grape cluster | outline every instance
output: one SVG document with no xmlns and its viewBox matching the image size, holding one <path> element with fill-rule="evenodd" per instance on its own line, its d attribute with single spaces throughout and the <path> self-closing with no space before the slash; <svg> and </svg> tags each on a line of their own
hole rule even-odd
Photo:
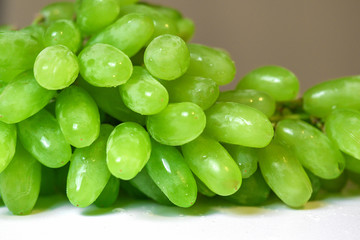
<svg viewBox="0 0 360 240">
<path fill-rule="evenodd" d="M 217 196 L 244 205 L 260 205 L 274 192 L 288 206 L 297 208 L 314 198 L 321 188 L 330 191 L 340 191 L 349 176 L 359 183 L 360 164 L 360 76 L 347 77 L 322 83 L 307 90 L 301 99 L 296 99 L 299 91 L 299 81 L 291 71 L 279 66 L 266 66 L 255 69 L 243 77 L 234 90 L 219 92 L 219 86 L 229 84 L 235 77 L 235 66 L 229 54 L 224 50 L 189 42 L 194 32 L 194 23 L 175 9 L 128 0 L 78 0 L 74 3 L 60 2 L 45 6 L 32 25 L 16 31 L 7 26 L 0 27 L 0 194 L 7 208 L 14 214 L 30 214 L 40 193 L 44 195 L 65 192 L 72 205 L 84 208 L 92 204 L 101 207 L 109 207 L 117 200 L 120 188 L 132 196 L 147 197 L 161 204 L 171 204 L 186 208 L 194 204 L 199 193 L 207 197 Z"/>
</svg>

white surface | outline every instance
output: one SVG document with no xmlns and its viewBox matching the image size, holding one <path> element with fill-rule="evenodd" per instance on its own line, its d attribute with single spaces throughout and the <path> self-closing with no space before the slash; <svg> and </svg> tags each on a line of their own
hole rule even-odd
<svg viewBox="0 0 360 240">
<path fill-rule="evenodd" d="M 63 196 L 41 197 L 31 216 L 14 216 L 2 205 L 0 209 L 0 240 L 17 239 L 107 239 L 218 239 L 222 240 L 231 239 L 360 239 L 360 190 L 356 188 L 349 188 L 341 195 L 326 196 L 323 200 L 309 202 L 304 209 L 299 210 L 291 209 L 277 201 L 261 207 L 247 207 L 235 206 L 223 201 L 212 199 L 208 200 L 201 198 L 196 205 L 189 209 L 181 209 L 176 207 L 162 206 L 150 201 L 125 199 L 118 201 L 113 209 L 99 209 L 93 206 L 84 209 L 76 208 L 70 205 Z"/>
</svg>

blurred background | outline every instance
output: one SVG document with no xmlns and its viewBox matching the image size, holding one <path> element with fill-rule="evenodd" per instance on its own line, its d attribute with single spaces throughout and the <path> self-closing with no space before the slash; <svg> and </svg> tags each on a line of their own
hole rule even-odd
<svg viewBox="0 0 360 240">
<path fill-rule="evenodd" d="M 299 1 L 289 0 L 201 0 L 149 0 L 149 2 L 173 7 L 178 9 L 186 16 L 194 20 L 196 27 L 196 32 L 192 41 L 216 47 L 223 48 L 230 52 L 237 66 L 237 75 L 233 85 L 247 72 L 262 65 L 280 65 L 290 69 L 297 75 L 301 83 L 301 91 L 319 82 L 343 76 L 360 74 L 360 0 L 303 0 Z M 56 0 L 0 0 L 0 24 L 12 24 L 18 27 L 29 25 L 41 7 Z M 230 89 L 233 86 L 225 86 Z"/>
</svg>

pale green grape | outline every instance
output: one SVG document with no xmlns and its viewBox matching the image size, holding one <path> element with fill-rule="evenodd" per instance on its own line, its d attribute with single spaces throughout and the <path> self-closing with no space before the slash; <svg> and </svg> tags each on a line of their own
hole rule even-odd
<svg viewBox="0 0 360 240">
<path fill-rule="evenodd" d="M 78 148 L 86 147 L 93 143 L 98 137 L 100 129 L 100 118 L 98 109 L 96 103 L 84 89 L 76 86 L 71 86 L 71 87 L 64 89 L 59 95 L 56 102 L 56 117 L 60 125 L 60 127 L 68 143 Z"/>
<path fill-rule="evenodd" d="M 128 56 L 131 57 L 137 53 L 148 42 L 154 31 L 154 25 L 152 19 L 142 14 L 135 13 L 131 13 L 122 17 L 114 23 L 109 26 L 99 33 L 91 38 L 87 44 L 90 45 L 96 43 L 103 43 L 111 45 L 117 48 L 123 52 Z"/>
<path fill-rule="evenodd" d="M 181 103 L 174 103 L 170 104 L 161 112 L 157 114 L 148 116 L 146 124 L 147 129 L 151 136 L 157 141 L 163 144 L 172 146 L 181 145 L 191 141 L 200 135 L 204 129 L 206 124 L 206 117 L 204 113 L 200 107 L 193 103 L 187 102 Z"/>
<path fill-rule="evenodd" d="M 278 122 L 277 125 L 275 135 L 278 140 L 291 148 L 297 158 L 305 168 L 309 169 L 313 173 L 318 176 L 325 179 L 332 179 L 337 177 L 341 174 L 345 167 L 345 161 L 341 153 L 335 144 L 324 134 L 319 130 L 306 122 L 299 120 L 284 119 Z"/>
<path fill-rule="evenodd" d="M 0 92 L 0 121 L 7 123 L 16 123 L 21 121 L 33 115 L 39 111 L 47 105 L 51 99 L 55 96 L 56 92 L 51 90 L 44 89 L 37 83 L 32 72 L 29 71 L 19 75 L 4 87 Z"/>
<path fill-rule="evenodd" d="M 194 175 L 195 180 L 196 180 L 198 192 L 203 195 L 207 197 L 213 197 L 217 195 L 207 187 L 199 178 Z"/>
<path fill-rule="evenodd" d="M 128 180 L 134 178 L 142 169 L 150 158 L 151 148 L 150 138 L 149 135 L 143 127 L 139 124 L 130 122 L 126 122 L 119 125 L 114 129 L 109 137 L 106 148 L 106 159 L 108 167 L 111 173 L 116 177 L 124 180 Z"/>
<path fill-rule="evenodd" d="M 99 137 L 90 146 L 83 148 L 79 148 L 75 150 L 72 156 L 68 174 L 66 191 L 68 199 L 74 206 L 81 207 L 86 207 L 95 202 L 102 192 L 110 179 L 111 174 L 107 168 L 106 159 L 106 142 L 113 128 L 110 124 L 102 124 Z"/>
<path fill-rule="evenodd" d="M 45 24 L 49 24 L 55 21 L 63 19 L 69 20 L 73 20 L 73 19 L 75 15 L 75 10 L 74 3 L 72 2 L 56 2 L 48 5 L 41 9 L 41 11 L 40 11 L 42 19 L 45 23 Z"/>
<path fill-rule="evenodd" d="M 156 77 L 165 80 L 173 80 L 183 75 L 187 70 L 189 66 L 190 62 L 190 54 L 185 42 L 181 38 L 177 36 L 168 34 L 164 34 L 159 36 L 151 41 L 147 47 L 144 54 L 144 62 L 146 67 L 151 74 Z"/>
<path fill-rule="evenodd" d="M 360 76 L 349 76 L 320 83 L 310 88 L 304 93 L 303 98 L 303 106 L 304 110 L 312 115 L 323 118 L 329 115 L 333 109 L 338 108 L 347 108 L 356 110 L 360 110 L 360 95 L 358 94 L 360 91 Z"/>
<path fill-rule="evenodd" d="M 327 136 L 338 146 L 341 151 L 358 159 L 360 159 L 360 112 L 355 110 L 345 109 L 335 109 L 327 118 L 325 122 L 325 131 Z"/>
<path fill-rule="evenodd" d="M 221 142 L 245 146 L 249 147 L 262 148 L 269 144 L 274 134 L 274 131 L 271 123 L 263 113 L 256 109 L 243 104 L 231 102 L 218 102 L 206 111 L 207 123 L 205 131 L 216 139 Z"/>
<path fill-rule="evenodd" d="M 86 34 L 93 34 L 98 32 L 115 21 L 118 16 L 120 11 L 120 7 L 117 0 L 77 0 L 77 7 L 76 11 L 77 15 L 76 22 L 82 32 Z"/>
<path fill-rule="evenodd" d="M 198 44 L 194 44 L 190 43 L 188 46 L 190 53 L 190 65 L 187 71 L 188 75 L 204 77 L 205 78 L 209 78 L 216 82 L 219 85 L 224 85 L 230 83 L 234 79 L 236 71 L 235 65 L 230 56 L 222 50 L 213 48 Z"/>
<path fill-rule="evenodd" d="M 242 180 L 241 172 L 239 168 L 228 152 L 221 145 L 219 142 L 204 135 L 200 135 L 199 137 L 181 147 L 184 158 L 186 162 L 192 171 L 210 190 L 219 195 L 224 196 L 230 195 L 236 192 L 240 187 Z"/>
<path fill-rule="evenodd" d="M 39 196 L 41 180 L 41 164 L 24 149 L 20 143 L 17 142 L 15 154 L 12 160 L 5 170 L 0 175 L 0 195 L 6 206 L 14 215 L 21 215 L 30 214 Z"/>
<path fill-rule="evenodd" d="M 3 122 L 0 121 L 0 173 L 6 168 L 12 159 L 15 153 L 17 138 L 17 133 L 16 126 L 12 124 L 7 124 Z"/>
<path fill-rule="evenodd" d="M 34 68 L 34 75 L 37 82 L 43 87 L 50 90 L 57 90 L 65 88 L 71 85 L 76 79 L 79 73 L 79 67 L 78 60 L 76 56 L 71 50 L 66 47 L 62 45 L 56 45 L 45 48 L 37 57 L 35 61 Z"/>
<path fill-rule="evenodd" d="M 132 63 L 128 57 L 123 52 L 116 48 L 112 46 L 107 44 L 97 43 L 98 44 L 91 45 L 83 49 L 79 55 L 80 72 L 82 77 L 88 82 L 93 85 L 99 87 L 114 87 L 123 84 L 128 81 L 131 76 L 133 69 Z"/>
<path fill-rule="evenodd" d="M 120 93 L 125 105 L 135 112 L 144 115 L 151 115 L 156 114 L 160 112 L 167 106 L 169 97 L 167 90 L 153 77 L 150 74 L 147 70 L 139 66 L 135 66 L 131 78 L 127 82 L 119 87 Z"/>
<path fill-rule="evenodd" d="M 266 92 L 277 101 L 286 101 L 294 99 L 297 95 L 299 91 L 299 82 L 296 76 L 289 70 L 285 68 L 278 66 L 264 66 L 253 70 L 247 74 L 241 79 L 236 88 L 239 89 L 254 89 L 260 91 Z"/>
<path fill-rule="evenodd" d="M 44 109 L 39 112 L 33 116 L 19 123 L 18 124 L 18 134 L 24 148 L 30 153 L 39 161 L 44 165 L 48 167 L 55 168 L 62 167 L 70 160 L 72 152 L 70 145 L 67 143 L 63 134 L 61 131 L 59 124 L 53 115 Z"/>
<path fill-rule="evenodd" d="M 255 90 L 253 89 L 236 89 L 238 90 L 233 90 L 220 92 L 219 99 L 218 97 L 217 101 L 222 102 L 235 102 L 239 103 L 244 104 L 257 109 L 264 113 L 267 117 L 271 117 L 274 113 L 275 111 L 276 105 L 275 101 L 271 96 L 264 92 Z"/>
<path fill-rule="evenodd" d="M 275 141 L 272 141 L 267 147 L 260 150 L 259 165 L 263 176 L 266 182 L 278 197 L 286 204 L 291 207 L 298 208 L 303 206 L 310 199 L 312 192 L 312 188 L 311 183 L 305 171 L 298 160 L 294 156 L 290 149 L 288 149 Z"/>
<path fill-rule="evenodd" d="M 46 30 L 43 37 L 44 39 L 44 45 L 46 46 L 63 45 L 69 48 L 73 53 L 77 53 L 80 48 L 82 44 L 82 38 L 81 33 L 77 26 L 72 21 L 68 20 L 60 20 L 53 22 Z"/>
<path fill-rule="evenodd" d="M 207 78 L 192 76 L 186 74 L 181 77 L 172 81 L 162 81 L 162 83 L 166 88 L 169 93 L 170 102 L 192 102 L 200 106 L 204 111 L 214 104 L 219 95 L 219 88 L 215 81 L 211 80 L 212 79 Z"/>
<path fill-rule="evenodd" d="M 191 206 L 195 203 L 197 196 L 197 187 L 196 182 L 189 168 L 185 162 L 180 152 L 174 147 L 160 144 L 155 141 L 152 141 L 152 149 L 150 159 L 146 165 L 146 169 L 149 175 L 158 187 L 162 190 L 169 200 L 177 206 L 186 208 Z"/>
</svg>

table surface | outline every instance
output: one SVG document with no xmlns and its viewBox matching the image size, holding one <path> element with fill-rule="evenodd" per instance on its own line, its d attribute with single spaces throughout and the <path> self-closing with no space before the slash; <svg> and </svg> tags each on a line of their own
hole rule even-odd
<svg viewBox="0 0 360 240">
<path fill-rule="evenodd" d="M 353 186 L 349 186 L 340 194 L 325 194 L 318 200 L 307 203 L 303 209 L 293 209 L 289 208 L 275 199 L 260 207 L 253 207 L 237 206 L 220 199 L 199 198 L 197 202 L 192 208 L 184 209 L 168 206 L 163 206 L 147 200 L 136 200 L 128 198 L 120 198 L 113 208 L 100 209 L 93 206 L 84 209 L 74 207 L 67 201 L 65 196 L 58 195 L 46 197 L 40 197 L 32 214 L 27 216 L 13 216 L 1 202 L 0 206 L 0 240 L 17 239 L 94 239 L 109 238 L 124 239 L 124 237 L 134 239 L 142 238 L 155 239 L 193 239 L 197 238 L 206 239 L 303 239 L 360 239 L 360 188 Z"/>
</svg>

